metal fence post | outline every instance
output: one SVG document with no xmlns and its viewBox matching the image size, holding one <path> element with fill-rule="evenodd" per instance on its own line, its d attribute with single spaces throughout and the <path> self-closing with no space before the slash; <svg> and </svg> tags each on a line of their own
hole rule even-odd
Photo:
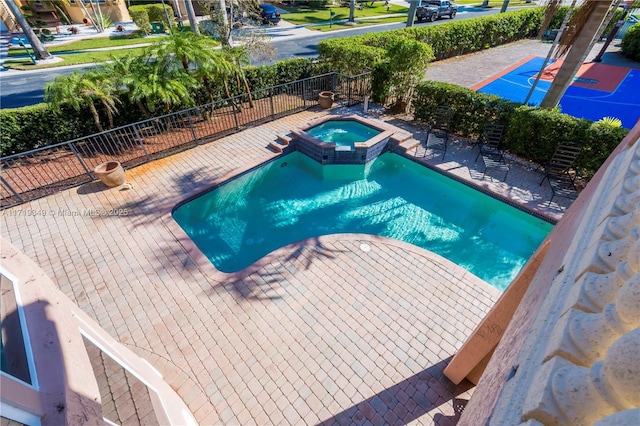
<svg viewBox="0 0 640 426">
<path fill-rule="evenodd" d="M 337 73 L 333 72 L 332 74 L 331 81 L 331 91 L 335 93 L 336 89 L 337 81 L 336 83 L 337 77 Z"/>
<path fill-rule="evenodd" d="M 275 111 L 273 97 L 273 90 L 274 89 L 270 90 L 270 100 L 271 112 L 271 116 L 272 120 L 275 119 Z"/>
<path fill-rule="evenodd" d="M 352 94 L 352 84 L 354 80 L 354 78 L 353 77 L 349 77 L 348 80 L 348 97 L 347 106 L 351 106 L 353 105 Z"/>
<path fill-rule="evenodd" d="M 10 184 L 1 176 L 0 177 L 0 181 L 17 197 L 20 202 L 20 203 L 24 203 L 25 201 L 20 195 L 20 194 L 16 192 Z"/>
<path fill-rule="evenodd" d="M 76 157 L 80 163 L 91 180 L 93 180 L 94 176 L 92 175 L 90 170 L 87 166 L 84 161 L 79 155 L 79 154 L 76 149 L 72 143 L 68 143 L 68 145 L 73 153 L 74 153 Z"/>
<path fill-rule="evenodd" d="M 306 81 L 308 80 L 304 79 L 306 80 L 302 80 L 303 101 L 303 106 L 306 110 L 307 104 L 307 96 L 306 98 L 307 90 L 307 86 Z"/>
<path fill-rule="evenodd" d="M 138 130 L 138 124 L 134 124 L 136 125 L 133 125 L 134 132 L 137 140 L 141 146 L 145 155 L 147 159 L 147 161 L 151 160 L 144 144 L 144 142 Z"/>
<path fill-rule="evenodd" d="M 232 108 L 235 125 L 237 130 L 241 127 L 239 127 L 239 122 L 237 117 L 237 113 L 235 104 L 232 101 Z"/>
<path fill-rule="evenodd" d="M 187 110 L 187 116 L 190 127 L 191 133 L 192 133 L 193 141 L 196 141 L 197 139 L 195 131 L 191 117 L 191 110 Z"/>
</svg>

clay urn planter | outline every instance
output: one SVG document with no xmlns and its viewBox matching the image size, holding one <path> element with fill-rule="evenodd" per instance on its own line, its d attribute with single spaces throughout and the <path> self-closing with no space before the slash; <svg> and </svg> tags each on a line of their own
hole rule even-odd
<svg viewBox="0 0 640 426">
<path fill-rule="evenodd" d="M 318 104 L 324 109 L 330 109 L 334 101 L 334 97 L 335 95 L 333 92 L 329 91 L 323 91 L 319 93 Z"/>
<path fill-rule="evenodd" d="M 121 185 L 125 183 L 126 179 L 124 170 L 120 163 L 116 161 L 110 161 L 100 164 L 94 168 L 94 172 L 98 179 L 102 182 L 109 187 L 116 187 Z"/>
</svg>

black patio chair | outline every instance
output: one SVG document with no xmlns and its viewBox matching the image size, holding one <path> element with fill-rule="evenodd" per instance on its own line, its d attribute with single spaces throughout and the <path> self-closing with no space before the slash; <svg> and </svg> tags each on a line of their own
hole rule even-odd
<svg viewBox="0 0 640 426">
<path fill-rule="evenodd" d="M 552 191 L 552 195 L 547 205 L 551 205 L 552 200 L 556 197 L 561 197 L 569 199 L 574 200 L 576 199 L 579 193 L 575 186 L 574 181 L 570 176 L 566 175 L 550 175 L 547 177 Z"/>
<path fill-rule="evenodd" d="M 544 176 L 540 183 L 541 186 L 545 179 L 549 180 L 552 177 L 568 177 L 571 181 L 575 181 L 575 171 L 573 168 L 575 162 L 582 149 L 582 143 L 571 141 L 562 141 L 557 146 L 554 153 L 548 163 L 545 165 Z"/>
<path fill-rule="evenodd" d="M 432 121 L 429 127 L 426 138 L 425 143 L 426 150 L 443 150 L 443 155 L 442 160 L 445 157 L 451 128 L 451 124 L 454 112 L 449 106 L 443 105 L 439 105 L 436 110 Z"/>
<path fill-rule="evenodd" d="M 505 162 L 504 158 L 503 145 L 502 141 L 504 130 L 504 125 L 500 123 L 488 123 L 484 128 L 482 133 L 478 138 L 477 143 L 479 147 L 479 151 L 474 162 L 480 157 L 482 157 L 484 167 L 483 179 L 489 169 L 494 169 L 505 173 L 503 181 L 506 179 L 510 169 L 509 165 Z"/>
</svg>

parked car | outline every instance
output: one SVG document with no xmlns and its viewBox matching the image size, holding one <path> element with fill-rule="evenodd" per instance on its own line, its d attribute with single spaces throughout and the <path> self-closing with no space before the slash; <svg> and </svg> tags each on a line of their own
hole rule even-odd
<svg viewBox="0 0 640 426">
<path fill-rule="evenodd" d="M 261 11 L 261 18 L 263 24 L 268 24 L 270 23 L 276 25 L 280 22 L 281 18 L 280 14 L 274 6 L 270 4 L 259 4 Z"/>
<path fill-rule="evenodd" d="M 450 20 L 454 18 L 457 12 L 458 6 L 452 3 L 448 0 L 422 0 L 416 11 L 416 18 L 418 21 L 422 21 L 426 19 L 431 22 L 444 16 L 449 16 Z"/>
</svg>

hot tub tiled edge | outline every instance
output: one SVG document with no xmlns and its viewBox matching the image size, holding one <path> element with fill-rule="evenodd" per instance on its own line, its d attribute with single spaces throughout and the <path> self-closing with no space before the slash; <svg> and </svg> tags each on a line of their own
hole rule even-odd
<svg viewBox="0 0 640 426">
<path fill-rule="evenodd" d="M 365 164 L 374 159 L 388 149 L 392 149 L 389 144 L 398 144 L 412 137 L 409 133 L 381 121 L 370 119 L 356 115 L 327 115 L 306 124 L 291 131 L 292 145 L 302 153 L 322 164 Z M 351 120 L 356 121 L 380 131 L 381 133 L 364 142 L 355 142 L 353 150 L 336 148 L 336 144 L 325 142 L 309 134 L 306 130 L 332 120 Z"/>
</svg>

